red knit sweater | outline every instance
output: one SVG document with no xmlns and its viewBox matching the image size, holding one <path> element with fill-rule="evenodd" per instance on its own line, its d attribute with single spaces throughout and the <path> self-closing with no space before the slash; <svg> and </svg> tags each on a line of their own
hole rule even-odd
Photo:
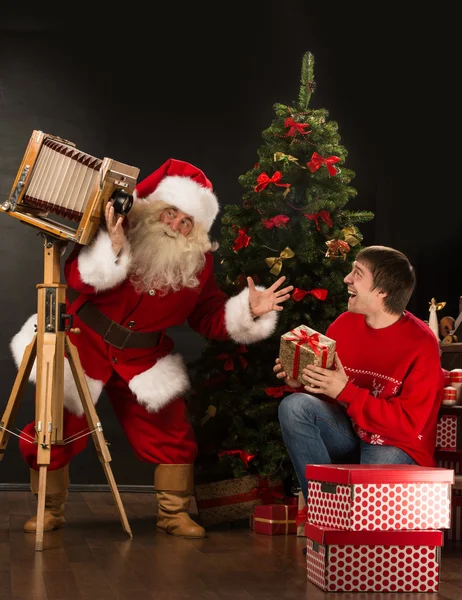
<svg viewBox="0 0 462 600">
<path fill-rule="evenodd" d="M 441 368 L 438 343 L 433 333 L 425 323 L 407 311 L 397 323 L 382 329 L 373 329 L 367 325 L 364 315 L 346 312 L 335 320 L 325 334 L 336 341 L 338 355 L 350 380 L 336 400 L 346 404 L 347 413 L 352 420 L 357 435 L 367 443 L 397 446 L 410 455 L 421 466 L 432 466 L 436 465 L 434 457 L 436 437 L 437 414 L 441 403 L 444 383 L 443 373 Z"/>
</svg>

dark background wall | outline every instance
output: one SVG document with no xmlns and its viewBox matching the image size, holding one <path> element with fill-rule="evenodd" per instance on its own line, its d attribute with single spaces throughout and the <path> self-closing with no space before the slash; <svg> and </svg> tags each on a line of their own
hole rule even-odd
<svg viewBox="0 0 462 600">
<path fill-rule="evenodd" d="M 302 56 L 307 49 L 315 55 L 317 88 L 311 106 L 327 108 L 339 127 L 358 194 L 350 208 L 373 210 L 376 220 L 363 226 L 364 243 L 392 245 L 407 253 L 416 268 L 418 285 L 408 308 L 425 320 L 431 296 L 448 302 L 441 314 L 457 317 L 459 297 L 462 293 L 459 230 L 462 212 L 457 185 L 458 158 L 452 155 L 451 141 L 459 124 L 451 108 L 449 51 L 442 42 L 452 38 L 446 22 L 442 31 L 434 10 L 406 19 L 401 8 L 374 5 L 373 15 L 362 6 L 355 9 L 295 0 L 289 3 L 269 2 L 214 4 L 219 14 L 197 3 L 160 8 L 157 3 L 139 8 L 132 2 L 98 15 L 94 7 L 69 17 L 47 14 L 41 5 L 22 10 L 3 6 L 0 10 L 0 200 L 6 200 L 33 128 L 72 140 L 80 150 L 101 158 L 107 156 L 139 167 L 141 180 L 171 156 L 199 165 L 212 181 L 222 205 L 240 202 L 242 191 L 237 180 L 256 160 L 262 131 L 271 123 L 273 102 L 289 103 L 297 97 Z M 0 321 L 0 405 L 6 403 L 16 372 L 8 348 L 10 339 L 36 308 L 36 286 L 43 278 L 42 241 L 36 231 L 4 215 L 0 222 Z M 103 396 L 97 408 L 111 446 L 114 473 L 118 484 L 151 484 L 151 467 L 135 460 Z M 71 465 L 73 483 L 105 483 L 104 477 L 91 444 Z M 0 468 L 0 483 L 27 482 L 28 474 L 13 437 Z M 184 326 L 171 332 L 187 361 L 199 356 L 203 341 Z M 19 428 L 33 418 L 33 387 L 29 385 L 15 424 Z M 212 232 L 219 239 L 219 222 Z"/>
</svg>

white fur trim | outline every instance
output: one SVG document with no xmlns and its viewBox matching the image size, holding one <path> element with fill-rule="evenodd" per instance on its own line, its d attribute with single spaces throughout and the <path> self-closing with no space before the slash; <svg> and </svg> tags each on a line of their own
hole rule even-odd
<svg viewBox="0 0 462 600">
<path fill-rule="evenodd" d="M 10 347 L 17 369 L 21 364 L 26 346 L 31 342 L 35 333 L 35 326 L 37 323 L 37 315 L 33 314 L 24 324 L 18 333 L 12 339 L 10 343 Z M 70 366 L 67 358 L 65 356 L 64 363 L 64 406 L 71 412 L 80 417 L 84 412 Z M 85 375 L 94 405 L 102 392 L 103 382 L 98 380 L 93 379 Z M 36 383 L 36 362 L 35 360 L 29 378 L 30 383 Z"/>
<path fill-rule="evenodd" d="M 177 176 L 166 176 L 159 184 L 152 194 L 146 197 L 146 200 L 154 202 L 161 201 L 176 207 L 185 213 L 194 217 L 195 220 L 201 223 L 208 233 L 219 211 L 219 205 L 216 195 L 208 188 L 202 186 L 189 177 Z"/>
<path fill-rule="evenodd" d="M 143 405 L 150 412 L 157 412 L 172 400 L 183 395 L 190 385 L 186 367 L 180 354 L 166 356 L 158 360 L 154 366 L 140 374 L 132 378 L 129 383 L 129 387 L 136 397 L 138 402 Z"/>
<path fill-rule="evenodd" d="M 225 322 L 228 333 L 233 340 L 239 343 L 247 344 L 257 342 L 267 338 L 275 331 L 278 318 L 277 311 L 272 311 L 254 320 L 251 315 L 249 300 L 249 289 L 245 287 L 238 295 L 234 296 L 227 301 L 225 307 Z M 263 291 L 266 289 L 261 286 L 256 286 L 257 291 Z"/>
<path fill-rule="evenodd" d="M 128 243 L 125 245 L 118 257 L 115 256 L 109 235 L 105 230 L 101 229 L 95 238 L 92 243 L 82 249 L 78 257 L 78 267 L 81 278 L 83 282 L 94 287 L 96 292 L 106 290 L 114 287 L 123 281 L 127 276 L 130 263 L 130 254 Z"/>
<path fill-rule="evenodd" d="M 37 314 L 35 313 L 24 323 L 22 327 L 11 340 L 10 345 L 10 349 L 17 369 L 19 369 L 20 364 L 21 364 L 26 347 L 32 340 L 35 334 L 35 327 L 37 323 Z M 36 362 L 35 360 L 29 377 L 30 382 L 35 383 L 36 379 Z"/>
</svg>

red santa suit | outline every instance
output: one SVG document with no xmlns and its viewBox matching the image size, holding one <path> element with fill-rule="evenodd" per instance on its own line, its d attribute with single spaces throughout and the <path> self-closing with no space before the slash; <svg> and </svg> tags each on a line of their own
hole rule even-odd
<svg viewBox="0 0 462 600">
<path fill-rule="evenodd" d="M 134 451 L 139 458 L 153 463 L 190 464 L 196 458 L 197 448 L 191 425 L 188 420 L 183 396 L 190 386 L 187 371 L 181 356 L 175 353 L 173 341 L 167 334 L 167 329 L 187 322 L 194 331 L 210 339 L 231 339 L 238 343 L 247 344 L 265 339 L 275 331 L 278 312 L 273 311 L 255 320 L 250 312 L 248 287 L 230 299 L 218 287 L 214 275 L 213 256 L 207 252 L 205 265 L 198 275 L 199 285 L 195 288 L 185 288 L 164 294 L 154 289 L 144 293 L 137 292 L 128 277 L 131 263 L 129 243 L 116 258 L 109 234 L 102 228 L 89 246 L 75 246 L 66 262 L 64 270 L 67 286 L 78 293 L 77 298 L 67 302 L 67 313 L 74 315 L 73 327 L 80 328 L 80 335 L 68 334 L 77 349 L 95 404 L 104 388 Z M 210 183 L 201 171 L 184 162 L 171 159 L 136 187 L 135 196 L 153 202 L 161 200 L 191 215 L 209 231 L 218 211 L 218 204 Z M 152 347 L 124 347 L 125 337 L 115 346 L 108 342 L 81 318 L 79 310 L 89 302 L 111 321 L 125 328 L 128 340 L 131 332 L 143 333 L 160 332 L 158 343 Z M 86 421 L 67 358 L 65 362 L 64 425 L 64 440 L 86 428 Z M 53 446 L 49 471 L 61 468 L 86 446 L 88 435 L 66 445 Z M 18 367 L 26 347 L 33 337 L 36 315 L 32 315 L 12 341 L 11 348 Z M 21 440 L 20 448 L 24 458 L 31 468 L 36 469 L 36 446 Z M 23 433 L 34 436 L 34 423 L 29 423 Z M 31 373 L 31 380 L 35 382 L 35 365 Z"/>
</svg>

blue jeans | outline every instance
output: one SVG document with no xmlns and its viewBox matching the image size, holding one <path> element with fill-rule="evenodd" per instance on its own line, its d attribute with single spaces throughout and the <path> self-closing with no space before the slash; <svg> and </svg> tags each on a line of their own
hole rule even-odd
<svg viewBox="0 0 462 600">
<path fill-rule="evenodd" d="M 279 407 L 279 421 L 281 426 L 283 439 L 296 473 L 301 488 L 306 500 L 307 496 L 307 485 L 305 470 L 307 464 L 415 464 L 414 460 L 401 449 L 391 446 L 371 445 L 360 439 L 355 433 L 350 419 L 342 405 L 329 403 L 306 393 L 294 393 L 284 398 Z"/>
</svg>

